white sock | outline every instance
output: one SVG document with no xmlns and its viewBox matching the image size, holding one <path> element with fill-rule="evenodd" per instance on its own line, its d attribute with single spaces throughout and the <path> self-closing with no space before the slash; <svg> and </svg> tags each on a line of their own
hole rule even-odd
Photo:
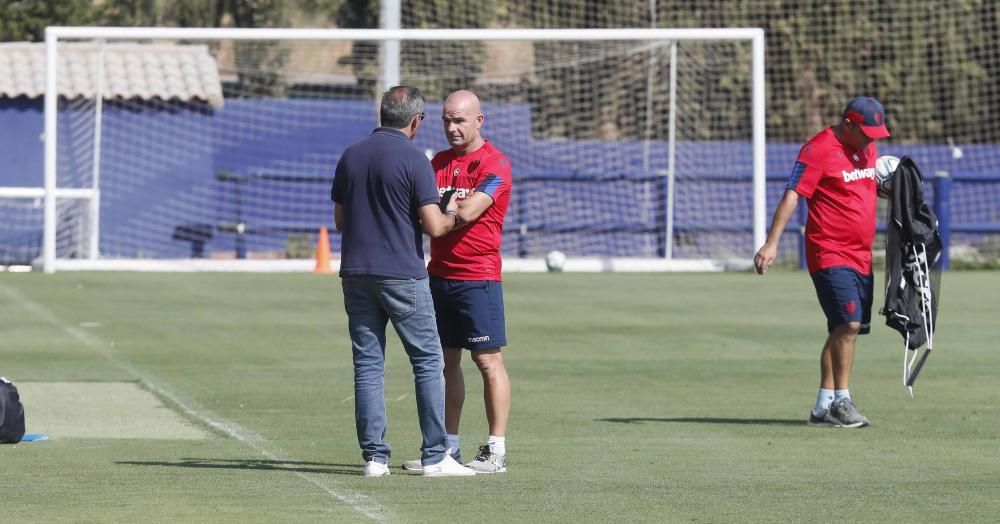
<svg viewBox="0 0 1000 524">
<path fill-rule="evenodd" d="M 821 412 L 829 409 L 830 405 L 835 401 L 835 391 L 831 389 L 826 389 L 820 388 L 819 391 L 815 408 L 814 407 L 814 412 Z"/>
<path fill-rule="evenodd" d="M 487 443 L 489 445 L 491 452 L 500 455 L 505 455 L 505 437 L 489 435 Z"/>
<path fill-rule="evenodd" d="M 448 443 L 448 447 L 451 448 L 451 454 L 460 453 L 460 448 L 459 435 L 446 434 Z"/>
<path fill-rule="evenodd" d="M 835 397 L 834 402 L 838 402 L 842 399 L 851 399 L 850 393 L 848 389 L 839 389 L 834 391 Z"/>
</svg>

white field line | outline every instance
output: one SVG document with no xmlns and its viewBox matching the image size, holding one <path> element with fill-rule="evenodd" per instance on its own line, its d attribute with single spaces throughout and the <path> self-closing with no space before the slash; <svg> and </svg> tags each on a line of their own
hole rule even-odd
<svg viewBox="0 0 1000 524">
<path fill-rule="evenodd" d="M 219 415 L 190 398 L 163 385 L 159 379 L 113 354 L 106 343 L 85 330 L 62 322 L 50 309 L 26 297 L 17 290 L 0 284 L 0 291 L 15 303 L 76 339 L 88 348 L 138 379 L 148 388 L 173 402 L 184 412 L 252 448 L 269 459 L 279 462 L 299 462 L 300 460 L 287 454 L 276 445 L 261 435 Z M 332 497 L 350 506 L 376 522 L 388 522 L 398 519 L 391 511 L 364 494 L 356 493 L 344 488 L 328 475 L 297 471 L 293 471 L 297 476 L 322 489 Z"/>
</svg>

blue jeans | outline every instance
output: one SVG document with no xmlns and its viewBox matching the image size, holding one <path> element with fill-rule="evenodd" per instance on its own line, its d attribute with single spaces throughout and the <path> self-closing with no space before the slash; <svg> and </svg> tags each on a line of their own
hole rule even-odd
<svg viewBox="0 0 1000 524">
<path fill-rule="evenodd" d="M 427 464 L 434 464 L 444 459 L 447 443 L 444 421 L 444 394 L 443 359 L 428 279 L 394 279 L 379 277 L 344 277 L 342 281 L 345 307 L 348 317 L 354 363 L 356 428 L 363 459 L 388 462 L 392 449 L 384 440 L 387 424 L 384 396 L 385 336 L 387 322 L 391 321 L 406 350 L 413 369 L 418 417 L 423 439 L 421 460 Z"/>
</svg>

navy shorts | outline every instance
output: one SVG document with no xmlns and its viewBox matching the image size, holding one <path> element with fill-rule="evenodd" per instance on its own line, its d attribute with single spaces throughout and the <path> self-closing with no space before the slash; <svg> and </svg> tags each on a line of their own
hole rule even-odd
<svg viewBox="0 0 1000 524">
<path fill-rule="evenodd" d="M 502 286 L 499 281 L 469 281 L 445 279 L 431 275 L 430 286 L 433 298 L 439 336 L 443 347 L 464 348 L 472 350 L 479 350 L 497 348 L 506 345 L 505 326 Z"/>
<path fill-rule="evenodd" d="M 831 332 L 839 326 L 851 322 L 861 322 L 860 334 L 866 334 L 870 331 L 871 311 L 873 299 L 873 275 L 863 275 L 850 267 L 831 267 L 812 273 L 811 275 L 820 304 L 827 318 L 828 331 Z"/>
</svg>

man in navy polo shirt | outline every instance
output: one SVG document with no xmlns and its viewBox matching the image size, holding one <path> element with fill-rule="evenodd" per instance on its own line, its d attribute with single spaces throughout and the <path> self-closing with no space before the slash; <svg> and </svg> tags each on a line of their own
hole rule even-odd
<svg viewBox="0 0 1000 524">
<path fill-rule="evenodd" d="M 371 477 L 387 476 L 391 448 L 384 440 L 387 424 L 384 396 L 385 327 L 390 320 L 404 346 L 413 367 L 419 422 L 422 434 L 423 476 L 472 476 L 476 472 L 459 464 L 449 455 L 444 424 L 443 357 L 424 260 L 422 232 L 436 238 L 450 232 L 457 223 L 456 202 L 442 212 L 434 174 L 428 159 L 410 142 L 423 121 L 424 98 L 417 88 L 397 85 L 383 95 L 380 110 L 381 125 L 370 136 L 347 148 L 337 165 L 332 191 L 336 229 L 342 232 L 342 254 L 340 272 L 352 344 L 355 380 L 355 408 L 357 435 L 365 465 L 363 475 Z"/>
</svg>

